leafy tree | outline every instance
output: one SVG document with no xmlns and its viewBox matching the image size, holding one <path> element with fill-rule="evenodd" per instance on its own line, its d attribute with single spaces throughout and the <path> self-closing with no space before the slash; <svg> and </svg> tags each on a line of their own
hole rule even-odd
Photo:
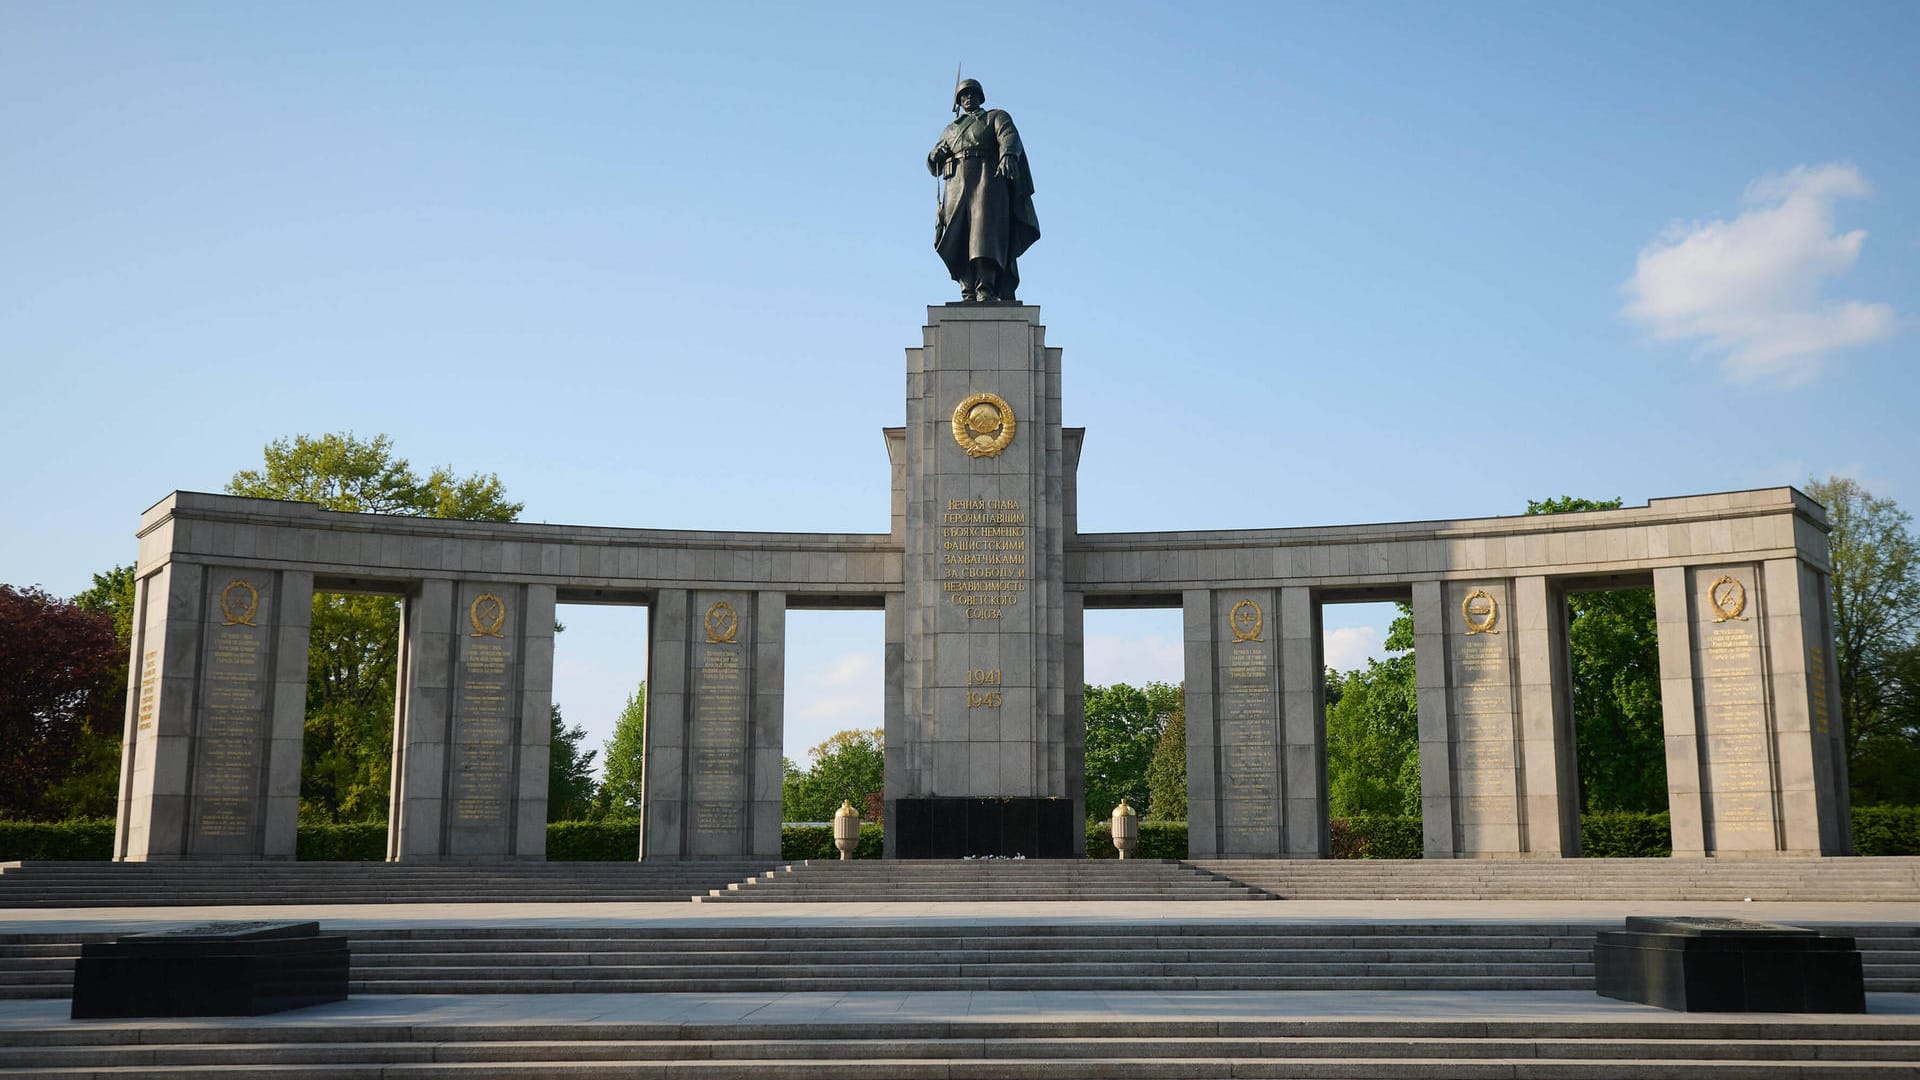
<svg viewBox="0 0 1920 1080">
<path fill-rule="evenodd" d="M 102 733 L 117 730 L 123 711 L 127 653 L 115 636 L 112 619 L 31 587 L 0 586 L 0 816 L 30 819 L 58 818 L 66 809 L 53 797 L 52 788 L 73 773 L 87 731 Z"/>
<path fill-rule="evenodd" d="M 1663 715 L 1661 706 L 1655 604 L 1651 588 L 1576 593 L 1568 598 L 1569 621 L 1567 630 L 1580 804 L 1585 811 L 1664 811 L 1668 807 Z M 1595 500 L 1565 496 L 1528 503 L 1527 514 L 1544 514 L 1620 508 L 1621 499 Z"/>
<path fill-rule="evenodd" d="M 320 594 L 314 600 L 310 645 L 301 806 L 301 819 L 326 823 L 382 820 L 387 813 L 399 627 L 399 603 L 391 597 Z M 500 481 L 491 473 L 457 478 L 448 467 L 437 467 L 421 478 L 406 459 L 395 457 L 390 439 L 383 434 L 364 441 L 350 433 L 278 439 L 265 447 L 263 468 L 237 472 L 225 489 L 232 495 L 311 502 L 330 510 L 493 521 L 514 521 L 523 505 L 507 501 Z"/>
<path fill-rule="evenodd" d="M 789 760 L 783 759 L 783 818 L 792 821 L 830 821 L 843 802 L 848 800 L 865 816 L 869 803 L 869 796 L 882 790 L 884 765 L 882 728 L 845 730 L 834 734 L 809 751 L 810 767 L 803 772 Z"/>
<path fill-rule="evenodd" d="M 1184 708 L 1181 688 L 1154 681 L 1139 689 L 1120 682 L 1106 687 L 1090 686 L 1084 687 L 1086 813 L 1089 820 L 1104 820 L 1124 796 L 1145 817 L 1153 812 L 1148 785 L 1148 770 L 1156 746 L 1171 716 Z"/>
<path fill-rule="evenodd" d="M 595 794 L 595 784 L 591 765 L 597 752 L 589 750 L 582 753 L 580 745 L 587 735 L 583 727 L 568 727 L 563 719 L 560 706 L 554 703 L 551 707 L 551 741 L 548 789 L 548 822 L 583 820 L 589 817 Z"/>
<path fill-rule="evenodd" d="M 51 806 L 68 818 L 112 817 L 116 810 L 120 779 L 123 711 L 102 713 L 82 725 L 73 763 L 67 775 L 55 783 L 48 793 Z M 134 565 L 128 564 L 93 575 L 93 585 L 73 598 L 74 605 L 84 611 L 105 615 L 111 620 L 119 651 L 119 661 L 112 666 L 110 687 L 104 692 L 109 699 L 124 702 L 127 689 L 136 579 Z"/>
<path fill-rule="evenodd" d="M 1914 764 L 1920 764 L 1920 649 L 1914 635 L 1920 624 L 1920 546 L 1912 532 L 1912 518 L 1891 499 L 1875 497 L 1854 480 L 1837 476 L 1807 484 L 1807 493 L 1826 507 L 1830 527 L 1832 612 L 1840 698 L 1855 802 L 1864 804 L 1915 799 Z"/>
<path fill-rule="evenodd" d="M 1184 685 L 1175 689 L 1180 695 L 1179 703 L 1168 717 L 1156 742 L 1147 770 L 1148 803 L 1153 821 L 1184 822 L 1187 816 L 1186 723 L 1184 712 Z"/>
<path fill-rule="evenodd" d="M 612 736 L 604 745 L 604 772 L 598 792 L 593 798 L 592 819 L 636 819 L 641 815 L 645 726 L 646 683 L 644 679 L 627 700 L 615 723 Z"/>
<path fill-rule="evenodd" d="M 1384 646 L 1393 654 L 1383 660 L 1369 660 L 1367 668 L 1342 675 L 1330 671 L 1326 732 L 1330 815 L 1341 817 L 1361 815 L 1420 815 L 1420 788 L 1413 625 L 1409 605 L 1400 604 L 1400 613 L 1391 624 Z"/>
</svg>

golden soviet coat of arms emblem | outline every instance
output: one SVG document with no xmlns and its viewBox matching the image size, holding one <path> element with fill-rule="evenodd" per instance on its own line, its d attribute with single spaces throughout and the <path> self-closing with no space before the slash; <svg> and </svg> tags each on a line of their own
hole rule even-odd
<svg viewBox="0 0 1920 1080">
<path fill-rule="evenodd" d="M 1011 406 L 1002 398 L 992 393 L 983 392 L 971 395 L 961 401 L 952 414 L 952 431 L 957 443 L 969 457 L 996 457 L 1011 443 L 1016 429 L 1016 418 Z"/>
<path fill-rule="evenodd" d="M 259 604 L 258 590 L 249 582 L 235 579 L 221 590 L 218 601 L 224 620 L 222 626 L 254 626 Z"/>
<path fill-rule="evenodd" d="M 719 601 L 709 606 L 704 618 L 704 626 L 709 644 L 733 644 L 739 630 L 739 621 L 735 609 L 726 601 Z"/>
<path fill-rule="evenodd" d="M 1497 624 L 1499 615 L 1499 606 L 1493 596 L 1484 590 L 1475 589 L 1464 598 L 1460 607 L 1468 636 L 1479 634 L 1498 634 Z"/>
<path fill-rule="evenodd" d="M 1730 575 L 1725 575 L 1716 580 L 1708 589 L 1708 601 L 1716 614 L 1712 621 L 1718 623 L 1729 621 L 1749 621 L 1743 614 L 1747 603 L 1747 592 L 1743 583 Z"/>
<path fill-rule="evenodd" d="M 1233 606 L 1229 614 L 1229 621 L 1233 642 L 1260 642 L 1264 619 L 1260 608 L 1252 599 L 1243 599 Z"/>
<path fill-rule="evenodd" d="M 484 637 L 505 638 L 506 606 L 500 598 L 490 593 L 482 593 L 471 602 L 469 609 L 469 621 L 473 631 L 468 636 L 476 638 Z"/>
</svg>

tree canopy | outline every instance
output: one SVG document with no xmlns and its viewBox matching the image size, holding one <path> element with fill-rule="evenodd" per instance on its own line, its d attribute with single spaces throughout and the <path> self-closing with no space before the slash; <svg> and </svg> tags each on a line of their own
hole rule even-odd
<svg viewBox="0 0 1920 1080">
<path fill-rule="evenodd" d="M 883 789 L 884 755 L 883 728 L 846 730 L 836 733 L 809 750 L 809 767 L 803 771 L 790 760 L 783 758 L 783 819 L 790 821 L 830 821 L 843 802 L 848 801 L 869 821 L 878 819 L 877 797 Z"/>
<path fill-rule="evenodd" d="M 394 597 L 322 594 L 313 599 L 300 813 L 303 820 L 329 823 L 384 820 L 387 813 L 398 653 L 399 603 Z M 313 502 L 329 510 L 492 521 L 514 521 L 523 505 L 506 499 L 501 481 L 491 473 L 457 477 L 448 466 L 433 468 L 424 478 L 403 458 L 397 457 L 386 434 L 363 440 L 349 432 L 278 439 L 265 447 L 263 467 L 238 471 L 225 488 L 232 495 Z"/>
<path fill-rule="evenodd" d="M 115 633 L 112 616 L 52 596 L 37 588 L 0 585 L 0 816 L 24 819 L 57 819 L 74 810 L 54 793 L 57 786 L 72 777 L 81 760 L 87 735 L 106 740 L 122 726 L 128 652 Z"/>
<path fill-rule="evenodd" d="M 1841 708 L 1844 719 L 1854 799 L 1862 804 L 1920 801 L 1920 640 L 1920 546 L 1912 532 L 1912 518 L 1891 499 L 1875 497 L 1854 479 L 1834 476 L 1807 484 L 1807 493 L 1826 507 L 1830 527 L 1832 613 Z"/>
<path fill-rule="evenodd" d="M 1088 685 L 1084 688 L 1085 744 L 1084 749 L 1086 814 L 1089 820 L 1105 820 L 1123 797 L 1144 817 L 1159 814 L 1153 807 L 1148 775 L 1156 747 L 1173 715 L 1184 715 L 1182 688 L 1160 682 L 1150 682 L 1139 688 L 1121 682 L 1105 687 Z"/>
<path fill-rule="evenodd" d="M 1393 654 L 1383 659 L 1369 659 L 1367 668 L 1344 673 L 1328 671 L 1329 688 L 1326 727 L 1329 814 L 1340 818 L 1361 815 L 1416 816 L 1421 812 L 1413 625 L 1410 606 L 1402 604 L 1383 645 Z"/>
<path fill-rule="evenodd" d="M 604 744 L 602 780 L 593 802 L 592 818 L 636 819 L 641 815 L 645 735 L 646 683 L 643 679 L 628 698 L 616 720 L 611 738 Z"/>
</svg>

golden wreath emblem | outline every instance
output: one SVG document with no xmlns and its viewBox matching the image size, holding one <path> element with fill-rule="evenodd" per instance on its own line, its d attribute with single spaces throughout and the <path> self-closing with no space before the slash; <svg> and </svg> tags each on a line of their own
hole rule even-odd
<svg viewBox="0 0 1920 1080">
<path fill-rule="evenodd" d="M 1229 614 L 1229 624 L 1233 637 L 1233 642 L 1260 642 L 1263 625 L 1263 614 L 1259 606 L 1250 599 L 1243 599 L 1232 607 Z"/>
<path fill-rule="evenodd" d="M 952 414 L 952 429 L 955 440 L 969 457 L 996 457 L 1012 442 L 1017 426 L 1014 411 L 1004 399 L 992 393 L 983 392 L 971 395 L 961 401 Z"/>
<path fill-rule="evenodd" d="M 1464 598 L 1460 606 L 1467 637 L 1479 634 L 1498 634 L 1497 624 L 1499 613 L 1497 601 L 1487 591 L 1475 589 Z"/>
<path fill-rule="evenodd" d="M 257 613 L 259 599 L 257 589 L 247 581 L 237 579 L 224 586 L 219 596 L 219 604 L 224 620 L 222 626 L 244 625 L 256 626 L 254 619 Z M 244 600 L 240 599 L 244 593 Z"/>
<path fill-rule="evenodd" d="M 1723 575 L 1710 586 L 1708 600 L 1716 614 L 1712 621 L 1719 624 L 1728 621 L 1749 621 L 1743 614 L 1747 601 L 1747 593 L 1744 584 L 1730 575 Z"/>
<path fill-rule="evenodd" d="M 506 609 L 503 601 L 492 593 L 484 593 L 475 598 L 469 609 L 469 619 L 472 630 L 470 637 L 487 637 L 504 638 L 504 628 L 506 620 Z"/>
<path fill-rule="evenodd" d="M 739 628 L 737 613 L 729 603 L 721 601 L 713 604 L 708 608 L 704 618 L 704 625 L 707 636 L 707 642 L 711 644 L 734 644 Z"/>
</svg>

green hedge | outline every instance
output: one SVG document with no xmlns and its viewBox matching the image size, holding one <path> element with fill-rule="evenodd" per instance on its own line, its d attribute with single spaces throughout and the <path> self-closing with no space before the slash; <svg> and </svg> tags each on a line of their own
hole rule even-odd
<svg viewBox="0 0 1920 1080">
<path fill-rule="evenodd" d="M 784 860 L 838 860 L 839 854 L 833 843 L 832 825 L 785 825 L 782 829 L 781 855 Z M 855 859 L 880 859 L 883 852 L 883 826 L 877 823 L 862 822 L 860 832 L 860 837 L 853 854 Z"/>
<path fill-rule="evenodd" d="M 298 859 L 304 861 L 382 861 L 387 856 L 388 826 L 383 822 L 342 824 L 300 824 L 297 829 L 296 850 Z"/>
<path fill-rule="evenodd" d="M 0 821 L 0 860 L 106 860 L 112 857 L 114 821 L 99 819 L 53 823 Z M 1670 854 L 1670 821 L 1668 813 L 1605 812 L 1582 816 L 1582 851 L 1588 857 L 1662 857 Z M 1355 817 L 1330 820 L 1334 858 L 1418 859 L 1423 852 L 1421 821 L 1413 817 Z M 638 822 L 629 820 L 560 822 L 548 825 L 547 856 L 550 861 L 632 861 L 638 858 Z M 1920 806 L 1868 806 L 1852 810 L 1855 848 L 1860 856 L 1920 855 Z M 387 827 L 383 822 L 340 825 L 300 825 L 297 843 L 298 859 L 312 861 L 376 861 L 386 858 Z M 1188 854 L 1185 822 L 1142 822 L 1136 858 L 1183 859 Z M 837 859 L 829 825 L 782 827 L 782 859 Z M 1090 858 L 1116 858 L 1107 821 L 1087 825 L 1087 853 Z M 882 827 L 864 822 L 855 858 L 881 858 Z"/>
<path fill-rule="evenodd" d="M 1864 856 L 1920 855 L 1920 806 L 1871 806 L 1853 808 L 1852 821 L 1856 854 Z"/>
<path fill-rule="evenodd" d="M 0 861 L 37 860 L 107 860 L 112 858 L 115 823 L 111 818 L 53 823 L 0 821 Z"/>
<path fill-rule="evenodd" d="M 1423 832 L 1421 819 L 1416 817 L 1356 815 L 1348 818 L 1331 818 L 1329 822 L 1333 857 L 1343 859 L 1418 859 L 1423 857 Z"/>
<path fill-rule="evenodd" d="M 1633 858 L 1666 857 L 1672 855 L 1670 816 L 1668 812 L 1646 812 L 1617 811 L 1585 813 L 1581 819 L 1581 853 L 1586 858 Z"/>
<path fill-rule="evenodd" d="M 1144 859 L 1185 859 L 1188 853 L 1187 827 L 1184 822 L 1141 822 L 1133 857 Z M 1118 853 L 1112 842 L 1110 819 L 1088 823 L 1086 831 L 1087 854 L 1090 859 L 1117 859 Z"/>
<path fill-rule="evenodd" d="M 600 821 L 573 821 L 552 823 L 547 826 L 547 861 L 636 861 L 639 856 L 639 821 L 631 819 L 613 819 Z"/>
</svg>

